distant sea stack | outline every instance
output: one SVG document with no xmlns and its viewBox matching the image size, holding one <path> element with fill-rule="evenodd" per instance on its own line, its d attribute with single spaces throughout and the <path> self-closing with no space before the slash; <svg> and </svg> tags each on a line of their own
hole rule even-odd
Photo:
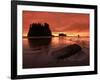
<svg viewBox="0 0 100 80">
<path fill-rule="evenodd" d="M 52 36 L 51 29 L 50 31 L 49 24 L 47 23 L 42 23 L 44 24 L 38 23 L 34 23 L 30 24 L 30 26 L 29 31 L 27 37 L 43 37 L 47 36 L 48 37 Z"/>
<path fill-rule="evenodd" d="M 66 38 L 66 34 L 62 33 L 60 33 L 59 36 L 63 36 L 64 37 L 65 36 Z"/>
</svg>

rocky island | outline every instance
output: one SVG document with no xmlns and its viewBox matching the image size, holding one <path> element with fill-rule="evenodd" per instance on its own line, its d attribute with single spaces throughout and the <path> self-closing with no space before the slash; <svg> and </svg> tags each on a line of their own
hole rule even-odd
<svg viewBox="0 0 100 80">
<path fill-rule="evenodd" d="M 41 23 L 34 23 L 30 24 L 30 26 L 29 31 L 27 36 L 28 38 L 33 37 L 51 37 L 52 35 L 51 31 L 49 27 L 49 24 L 47 23 L 39 24 Z"/>
</svg>

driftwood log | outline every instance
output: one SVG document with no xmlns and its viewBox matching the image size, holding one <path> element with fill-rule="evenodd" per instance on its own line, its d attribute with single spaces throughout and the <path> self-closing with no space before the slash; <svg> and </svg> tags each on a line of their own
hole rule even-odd
<svg viewBox="0 0 100 80">
<path fill-rule="evenodd" d="M 54 55 L 55 56 L 57 56 L 55 58 L 59 60 L 62 60 L 75 54 L 81 51 L 83 49 L 77 44 L 74 44 L 70 45 L 58 50 L 53 53 Z M 55 55 L 55 54 L 56 54 L 57 55 Z"/>
</svg>

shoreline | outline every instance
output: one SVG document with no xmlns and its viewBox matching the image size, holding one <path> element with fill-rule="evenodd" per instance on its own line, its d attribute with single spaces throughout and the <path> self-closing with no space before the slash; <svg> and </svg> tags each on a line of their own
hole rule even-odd
<svg viewBox="0 0 100 80">
<path fill-rule="evenodd" d="M 22 36 L 22 38 L 47 38 L 60 37 L 66 37 L 67 38 L 68 37 L 77 38 L 77 36 L 44 36 L 32 37 Z M 88 36 L 82 36 L 79 38 L 91 38 Z"/>
</svg>

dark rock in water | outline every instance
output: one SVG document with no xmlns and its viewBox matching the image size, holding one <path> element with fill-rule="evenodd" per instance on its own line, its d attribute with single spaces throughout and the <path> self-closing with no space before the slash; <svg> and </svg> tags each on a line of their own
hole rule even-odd
<svg viewBox="0 0 100 80">
<path fill-rule="evenodd" d="M 57 57 L 55 57 L 59 60 L 64 59 L 73 55 L 82 50 L 82 49 L 79 45 L 75 44 L 71 45 L 70 45 L 62 49 L 61 53 L 62 54 Z"/>
<path fill-rule="evenodd" d="M 29 31 L 27 35 L 28 39 L 30 37 L 40 37 L 43 36 L 41 37 L 45 36 L 43 37 L 48 36 L 52 36 L 52 35 L 49 24 L 47 23 L 42 24 L 38 23 L 34 23 L 30 24 L 30 26 Z"/>
<path fill-rule="evenodd" d="M 60 33 L 59 36 L 63 36 L 64 37 L 65 36 L 66 38 L 66 34 L 62 33 Z"/>
</svg>

